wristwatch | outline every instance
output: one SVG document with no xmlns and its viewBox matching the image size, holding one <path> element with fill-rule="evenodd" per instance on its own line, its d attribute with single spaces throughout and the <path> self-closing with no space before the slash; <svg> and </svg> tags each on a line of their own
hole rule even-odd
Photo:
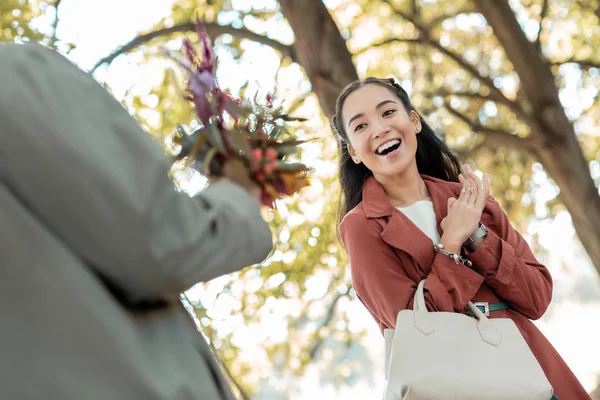
<svg viewBox="0 0 600 400">
<path fill-rule="evenodd" d="M 480 222 L 479 226 L 467 240 L 463 243 L 463 247 L 468 251 L 471 252 L 472 247 L 475 242 L 480 239 L 486 237 L 488 232 L 487 229 L 484 224 Z"/>
</svg>

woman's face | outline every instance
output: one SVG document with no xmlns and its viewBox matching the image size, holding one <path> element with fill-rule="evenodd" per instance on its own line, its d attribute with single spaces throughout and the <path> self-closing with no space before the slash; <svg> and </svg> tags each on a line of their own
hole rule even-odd
<svg viewBox="0 0 600 400">
<path fill-rule="evenodd" d="M 346 99 L 342 108 L 342 121 L 350 143 L 348 149 L 355 163 L 362 163 L 371 170 L 375 178 L 378 179 L 400 174 L 416 163 L 415 155 L 417 148 L 416 136 L 421 130 L 421 123 L 418 115 L 415 111 L 407 112 L 401 101 L 389 88 L 376 84 L 367 84 L 352 92 Z"/>
</svg>

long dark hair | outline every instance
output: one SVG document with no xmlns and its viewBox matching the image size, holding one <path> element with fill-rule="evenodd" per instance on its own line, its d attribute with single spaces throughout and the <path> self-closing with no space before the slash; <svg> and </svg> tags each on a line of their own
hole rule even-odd
<svg viewBox="0 0 600 400">
<path fill-rule="evenodd" d="M 341 186 L 340 202 L 338 213 L 338 227 L 345 215 L 362 201 L 362 188 L 364 181 L 373 174 L 363 163 L 357 164 L 353 162 L 347 148 L 349 140 L 342 121 L 342 108 L 347 97 L 354 91 L 367 84 L 376 84 L 387 88 L 399 98 L 407 112 L 415 110 L 406 91 L 397 83 L 392 78 L 388 79 L 369 77 L 364 80 L 353 82 L 345 87 L 337 98 L 335 114 L 332 121 L 332 127 L 337 138 L 339 150 L 339 178 Z M 419 173 L 438 178 L 447 181 L 458 182 L 458 176 L 461 172 L 461 165 L 453 152 L 419 114 L 423 130 L 416 136 L 417 140 L 416 162 Z"/>
</svg>

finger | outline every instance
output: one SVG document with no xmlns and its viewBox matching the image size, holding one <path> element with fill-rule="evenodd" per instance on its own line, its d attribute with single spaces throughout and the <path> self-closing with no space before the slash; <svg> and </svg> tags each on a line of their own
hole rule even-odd
<svg viewBox="0 0 600 400">
<path fill-rule="evenodd" d="M 456 204 L 457 200 L 457 199 L 452 197 L 448 199 L 448 212 L 450 212 L 450 211 L 455 204 Z"/>
<path fill-rule="evenodd" d="M 490 194 L 490 178 L 488 174 L 484 174 L 484 180 L 483 180 L 486 199 Z"/>
<path fill-rule="evenodd" d="M 483 179 L 481 185 L 481 192 L 478 199 L 477 205 L 482 211 L 484 208 L 486 203 L 489 196 L 489 178 L 487 174 L 483 174 Z"/>
<path fill-rule="evenodd" d="M 475 204 L 479 209 L 483 210 L 484 207 L 487 200 L 488 194 L 485 181 L 486 179 L 484 174 L 484 180 L 478 179 L 478 195 Z"/>
<path fill-rule="evenodd" d="M 472 204 L 477 204 L 479 198 L 484 192 L 485 188 L 483 182 L 473 171 L 469 165 L 469 179 L 471 183 L 472 193 L 469 199 Z"/>
<path fill-rule="evenodd" d="M 468 186 L 466 202 L 469 204 L 474 204 L 477 198 L 478 192 L 478 188 L 474 179 L 474 175 L 469 165 L 466 165 L 465 168 L 468 182 Z"/>
<path fill-rule="evenodd" d="M 470 195 L 472 191 L 472 185 L 471 180 L 469 176 L 470 168 L 468 164 L 465 164 L 463 168 L 465 172 L 464 171 L 463 178 L 464 178 L 463 185 L 465 191 L 465 195 L 463 199 L 458 199 L 463 201 L 468 202 Z"/>
<path fill-rule="evenodd" d="M 464 194 L 466 191 L 466 183 L 465 185 L 466 180 L 463 174 L 459 174 L 458 177 L 459 182 L 462 186 L 459 195 L 458 199 L 460 200 L 460 199 Z"/>
<path fill-rule="evenodd" d="M 470 187 L 469 181 L 467 180 L 463 174 L 459 174 L 459 180 L 462 185 L 462 188 L 459 196 L 458 201 L 462 202 L 466 202 L 469 193 Z"/>
<path fill-rule="evenodd" d="M 483 196 L 483 203 L 487 197 L 485 193 L 485 187 L 484 183 L 476 174 L 471 171 L 470 176 L 474 190 L 473 191 L 474 195 L 472 199 L 473 204 L 480 204 L 481 199 Z"/>
<path fill-rule="evenodd" d="M 469 168 L 469 179 L 471 183 L 472 193 L 470 200 L 471 200 L 471 204 L 475 204 L 475 203 L 479 197 L 479 193 L 480 193 L 482 189 L 481 180 L 475 173 L 471 167 L 470 165 Z"/>
<path fill-rule="evenodd" d="M 474 173 L 470 167 L 469 166 L 468 175 L 470 180 L 472 184 L 477 185 L 477 188 L 481 189 L 482 181 L 478 176 L 478 175 Z"/>
</svg>

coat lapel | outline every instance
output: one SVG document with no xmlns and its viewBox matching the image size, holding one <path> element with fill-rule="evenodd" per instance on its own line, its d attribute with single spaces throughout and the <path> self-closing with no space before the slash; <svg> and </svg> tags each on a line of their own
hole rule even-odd
<svg viewBox="0 0 600 400">
<path fill-rule="evenodd" d="M 406 216 L 391 204 L 381 185 L 371 176 L 363 186 L 363 204 L 367 218 L 383 218 L 385 225 L 380 237 L 389 245 L 400 251 L 408 254 L 423 273 L 429 273 L 435 254 L 432 241 Z M 457 197 L 456 188 L 451 185 L 460 185 L 424 175 L 421 175 L 431 196 L 436 217 L 437 232 L 442 236 L 441 223 L 442 219 L 447 215 L 447 202 L 449 197 Z"/>
</svg>

